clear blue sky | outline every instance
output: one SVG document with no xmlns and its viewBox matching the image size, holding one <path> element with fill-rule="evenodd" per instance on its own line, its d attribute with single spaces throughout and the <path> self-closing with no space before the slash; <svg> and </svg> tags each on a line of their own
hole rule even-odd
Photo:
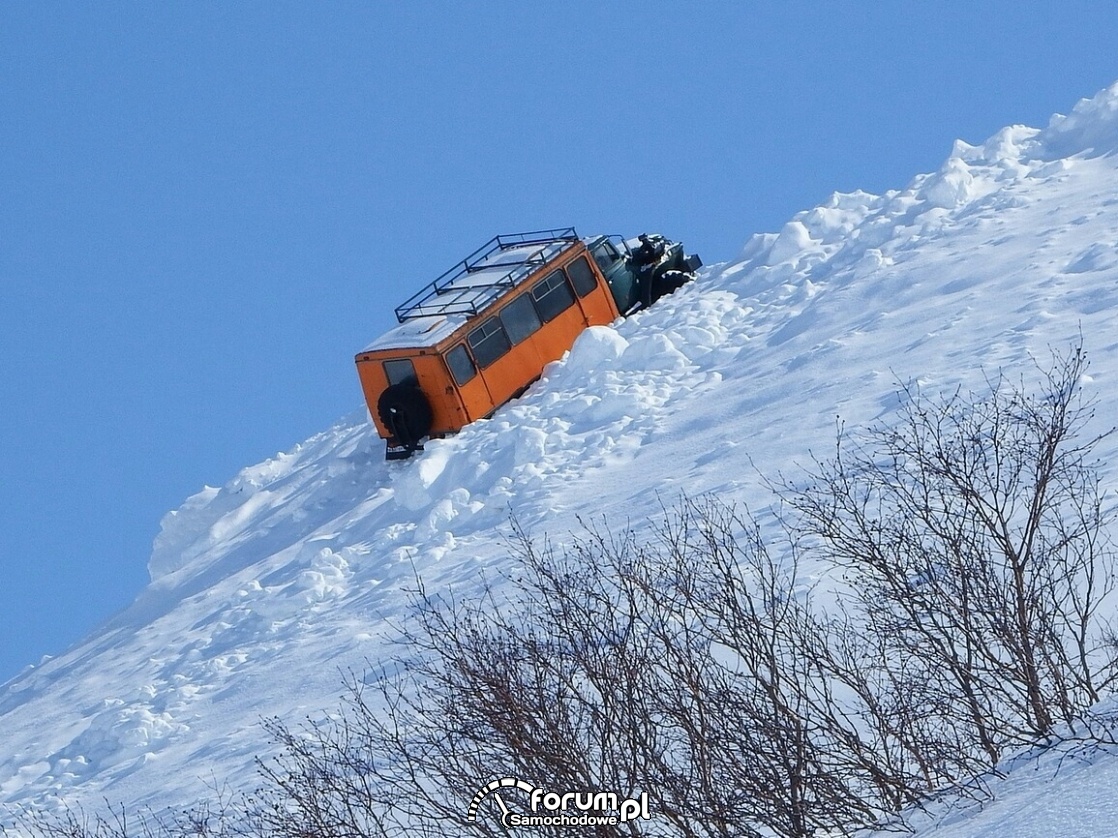
<svg viewBox="0 0 1118 838">
<path fill-rule="evenodd" d="M 216 485 L 363 406 L 351 356 L 390 324 L 391 307 L 494 233 L 573 224 L 583 233 L 661 231 L 713 262 L 734 257 L 751 232 L 777 230 L 790 216 L 838 191 L 894 189 L 942 163 L 956 137 L 979 143 L 1007 123 L 1037 124 L 1118 79 L 1118 18 L 1106 4 L 1002 2 L 627 2 L 55 3 L 6 1 L 0 12 L 0 679 L 69 646 L 133 599 L 146 581 L 146 559 L 161 516 L 205 484 Z"/>
</svg>

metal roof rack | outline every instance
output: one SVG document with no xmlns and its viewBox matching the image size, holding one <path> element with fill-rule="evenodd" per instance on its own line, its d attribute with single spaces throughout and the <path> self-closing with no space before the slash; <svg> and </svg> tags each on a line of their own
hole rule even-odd
<svg viewBox="0 0 1118 838">
<path fill-rule="evenodd" d="M 496 236 L 423 288 L 394 310 L 399 324 L 420 317 L 455 314 L 476 315 L 506 288 L 513 287 L 579 239 L 574 227 L 561 228 Z M 521 250 L 525 253 L 509 254 L 515 258 L 501 259 L 501 253 Z"/>
</svg>

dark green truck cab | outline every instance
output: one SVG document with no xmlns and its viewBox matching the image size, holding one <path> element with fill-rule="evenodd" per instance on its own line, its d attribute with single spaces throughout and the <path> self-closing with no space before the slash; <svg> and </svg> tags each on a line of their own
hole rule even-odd
<svg viewBox="0 0 1118 838">
<path fill-rule="evenodd" d="M 598 236 L 588 240 L 587 245 L 608 284 L 618 308 L 622 314 L 628 314 L 649 306 L 664 295 L 672 292 L 694 277 L 694 272 L 703 264 L 697 254 L 685 255 L 683 245 L 656 234 L 643 234 L 636 239 L 627 241 L 618 236 Z"/>
</svg>

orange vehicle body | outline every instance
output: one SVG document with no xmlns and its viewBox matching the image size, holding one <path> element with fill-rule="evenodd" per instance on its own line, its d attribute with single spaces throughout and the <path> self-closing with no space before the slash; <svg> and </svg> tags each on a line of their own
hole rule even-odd
<svg viewBox="0 0 1118 838">
<path fill-rule="evenodd" d="M 491 265 L 483 261 L 471 266 L 467 260 L 452 282 L 440 290 L 435 282 L 427 297 L 409 309 L 410 318 L 400 315 L 401 325 L 354 358 L 370 413 L 379 435 L 388 442 L 390 459 L 394 446 L 410 448 L 403 456 L 421 446 L 388 423 L 392 421 L 382 397 L 393 383 L 418 388 L 429 404 L 428 437 L 444 436 L 488 415 L 526 389 L 540 375 L 545 365 L 562 357 L 587 326 L 609 324 L 621 316 L 604 276 L 584 242 L 573 236 L 539 247 L 535 262 L 501 262 L 499 252 Z M 486 289 L 476 310 L 464 312 L 439 302 L 475 288 Z M 471 277 L 486 274 L 506 280 L 494 291 L 486 284 L 470 285 Z M 540 243 L 531 242 L 518 249 L 527 254 Z"/>
</svg>

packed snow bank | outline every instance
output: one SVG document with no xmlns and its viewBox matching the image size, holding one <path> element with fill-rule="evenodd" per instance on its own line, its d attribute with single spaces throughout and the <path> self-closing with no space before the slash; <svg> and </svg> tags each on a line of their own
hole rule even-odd
<svg viewBox="0 0 1118 838">
<path fill-rule="evenodd" d="M 1053 161 L 1078 155 L 1097 156 L 1111 154 L 1118 150 L 1118 81 L 1089 99 L 1080 100 L 1068 116 L 1054 115 L 1045 131 L 1038 137 L 1044 149 L 1043 156 Z"/>
<path fill-rule="evenodd" d="M 306 535 L 307 528 L 313 526 L 313 518 L 303 512 L 307 505 L 349 504 L 369 489 L 364 480 L 356 481 L 354 472 L 381 456 L 363 410 L 354 414 L 298 446 L 260 464 L 245 469 L 220 489 L 208 487 L 190 497 L 182 507 L 163 516 L 148 565 L 151 580 L 156 581 L 187 568 L 194 572 L 239 552 L 250 559 L 267 550 L 267 543 L 290 543 Z"/>
<path fill-rule="evenodd" d="M 1118 412 L 1118 343 L 1111 338 L 1118 315 L 1118 159 L 1099 150 L 1116 147 L 1115 88 L 1109 88 L 1043 130 L 1009 127 L 977 147 L 958 142 L 943 167 L 885 195 L 840 194 L 790 220 L 780 232 L 752 236 L 736 259 L 704 269 L 699 280 L 625 322 L 588 330 L 524 397 L 407 461 L 388 463 L 362 411 L 217 488 L 206 488 L 165 518 L 149 564 L 153 582 L 132 605 L 81 645 L 0 688 L 0 718 L 7 746 L 0 755 L 0 801 L 99 805 L 103 798 L 163 806 L 199 798 L 212 780 L 251 783 L 253 757 L 267 746 L 259 718 L 320 713 L 334 705 L 343 670 L 363 668 L 387 654 L 386 625 L 401 618 L 418 575 L 428 589 L 473 596 L 484 580 L 499 584 L 509 570 L 509 518 L 561 545 L 584 520 L 638 523 L 653 518 L 681 492 L 710 492 L 757 507 L 768 501 L 757 475 L 773 475 L 832 445 L 836 418 L 852 426 L 889 419 L 899 380 L 931 388 L 982 387 L 986 373 L 1032 370 L 1031 359 L 1083 337 L 1094 363 L 1085 389 L 1098 400 L 1100 422 Z M 1118 472 L 1118 449 L 1110 449 L 1103 478 L 1112 485 Z"/>
<path fill-rule="evenodd" d="M 1112 791 L 1118 786 L 1118 747 L 1076 740 L 1074 736 L 1066 741 L 1049 746 L 1025 749 L 999 766 L 999 776 L 988 776 L 973 784 L 968 793 L 931 802 L 921 811 L 908 812 L 905 816 L 906 833 L 915 838 L 1096 838 L 1113 835 L 1118 818 L 1118 800 Z M 893 828 L 885 831 L 863 833 L 859 838 L 893 838 L 900 830 Z M 1114 703 L 1109 701 L 1103 715 L 1113 715 Z"/>
</svg>

